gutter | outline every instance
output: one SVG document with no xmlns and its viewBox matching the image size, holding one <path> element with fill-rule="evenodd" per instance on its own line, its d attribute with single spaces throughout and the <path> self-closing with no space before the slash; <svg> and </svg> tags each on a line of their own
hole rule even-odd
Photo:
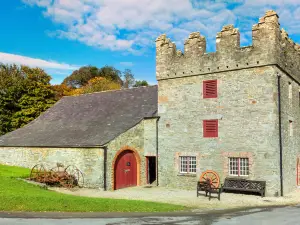
<svg viewBox="0 0 300 225">
<path fill-rule="evenodd" d="M 282 135 L 282 130 L 281 113 L 281 86 L 280 88 L 281 80 L 281 76 L 278 72 L 277 74 L 277 78 L 278 92 L 278 109 L 279 133 L 279 139 L 280 157 L 280 195 L 283 196 L 283 162 L 282 164 L 283 158 L 283 152 Z"/>
</svg>

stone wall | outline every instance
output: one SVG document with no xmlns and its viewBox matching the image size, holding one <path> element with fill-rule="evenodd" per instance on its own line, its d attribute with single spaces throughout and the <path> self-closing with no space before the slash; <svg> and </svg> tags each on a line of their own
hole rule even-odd
<svg viewBox="0 0 300 225">
<path fill-rule="evenodd" d="M 145 185 L 147 181 L 146 174 L 146 160 L 145 156 L 151 156 L 155 155 L 156 149 L 156 119 L 145 119 L 135 126 L 119 136 L 108 144 L 108 179 L 107 181 L 108 189 L 113 190 L 114 170 L 114 163 L 118 153 L 126 149 L 135 151 L 137 158 L 139 171 L 138 178 L 138 185 Z"/>
<path fill-rule="evenodd" d="M 62 163 L 65 167 L 69 165 L 74 165 L 82 171 L 84 175 L 85 187 L 103 187 L 103 149 L 99 148 L 57 148 L 19 147 L 0 147 L 0 164 L 12 165 L 17 166 L 31 168 L 36 164 L 41 163 L 45 165 L 49 169 L 56 167 L 56 163 Z"/>
<path fill-rule="evenodd" d="M 283 170 L 284 194 L 288 193 L 294 190 L 297 184 L 297 159 L 300 155 L 300 128 L 299 124 L 300 120 L 300 88 L 299 84 L 292 79 L 286 74 L 279 70 L 276 71 L 281 77 L 281 97 L 282 119 L 282 127 L 283 149 Z M 290 127 L 290 120 L 292 123 L 292 127 Z M 291 96 L 290 93 L 290 84 L 291 86 Z M 278 130 L 278 122 L 276 125 Z M 278 102 L 275 103 L 278 105 Z M 292 131 L 289 130 L 292 128 Z"/>
<path fill-rule="evenodd" d="M 167 186 L 194 189 L 200 174 L 206 170 L 214 170 L 221 176 L 221 180 L 228 176 L 228 157 L 249 157 L 250 169 L 249 179 L 267 180 L 267 195 L 275 195 L 280 193 L 279 164 L 279 153 L 278 130 L 275 125 L 278 120 L 276 103 L 277 95 L 277 70 L 275 66 L 265 66 L 256 68 L 222 72 L 167 80 L 159 80 L 158 107 L 158 114 L 161 118 L 159 122 L 159 161 L 160 185 Z M 193 175 L 179 174 L 179 155 L 197 156 L 197 173 Z M 207 119 L 219 119 L 219 133 L 218 138 L 203 138 L 203 122 Z M 203 80 L 218 79 L 218 98 L 203 99 Z"/>
<path fill-rule="evenodd" d="M 144 120 L 144 155 L 147 156 L 156 156 L 156 146 L 157 142 L 156 123 L 157 118 L 150 118 Z"/>
</svg>

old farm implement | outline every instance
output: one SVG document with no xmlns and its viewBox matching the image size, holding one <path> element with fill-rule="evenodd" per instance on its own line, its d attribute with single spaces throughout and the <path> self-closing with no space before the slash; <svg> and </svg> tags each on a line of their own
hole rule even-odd
<svg viewBox="0 0 300 225">
<path fill-rule="evenodd" d="M 57 164 L 57 166 L 49 170 L 47 170 L 45 166 L 42 164 L 37 164 L 31 169 L 30 180 L 41 183 L 44 183 L 50 186 L 55 186 L 68 188 L 72 188 L 76 186 L 81 187 L 85 186 L 84 185 L 84 179 L 83 174 L 76 166 L 70 165 L 66 167 L 60 164 Z"/>
</svg>

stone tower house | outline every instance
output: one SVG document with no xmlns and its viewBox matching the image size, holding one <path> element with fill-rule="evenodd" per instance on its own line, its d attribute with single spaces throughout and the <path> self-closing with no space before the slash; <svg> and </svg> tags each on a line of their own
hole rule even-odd
<svg viewBox="0 0 300 225">
<path fill-rule="evenodd" d="M 267 184 L 266 196 L 277 196 L 291 191 L 297 187 L 299 181 L 298 162 L 300 154 L 300 103 L 299 98 L 300 66 L 300 45 L 294 43 L 285 31 L 281 30 L 277 14 L 273 11 L 268 11 L 252 29 L 252 46 L 240 47 L 240 35 L 239 30 L 230 25 L 223 27 L 222 31 L 217 34 L 216 43 L 216 52 L 206 54 L 206 39 L 197 32 L 191 34 L 184 44 L 184 53 L 176 49 L 175 45 L 164 34 L 156 39 L 156 74 L 158 82 L 158 114 L 160 118 L 158 130 L 159 154 L 159 179 L 160 185 L 180 188 L 189 188 L 194 189 L 200 174 L 206 170 L 214 170 L 219 174 L 223 183 L 225 177 L 238 177 L 256 180 L 265 180 Z"/>
</svg>

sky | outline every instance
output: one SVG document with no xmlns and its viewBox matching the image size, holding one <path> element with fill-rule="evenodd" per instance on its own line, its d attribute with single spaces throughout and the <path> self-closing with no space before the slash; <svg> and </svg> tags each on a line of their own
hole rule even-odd
<svg viewBox="0 0 300 225">
<path fill-rule="evenodd" d="M 11 64 L 11 63 L 28 65 L 34 67 L 42 67 L 52 78 L 51 84 L 60 84 L 64 78 L 82 66 L 89 65 L 100 67 L 107 65 L 113 66 L 120 70 L 131 69 L 136 79 L 146 80 L 151 84 L 156 84 L 155 71 L 155 39 L 161 34 L 166 33 L 171 40 L 176 43 L 178 49 L 183 49 L 183 44 L 191 32 L 198 31 L 207 38 L 207 51 L 215 51 L 215 37 L 224 25 L 233 24 L 241 31 L 241 46 L 251 45 L 251 28 L 267 10 L 272 9 L 278 13 L 281 25 L 295 42 L 300 42 L 300 0 L 234 0 L 230 1 L 214 0 L 6 0 L 2 0 L 0 11 L 0 63 Z"/>
</svg>

